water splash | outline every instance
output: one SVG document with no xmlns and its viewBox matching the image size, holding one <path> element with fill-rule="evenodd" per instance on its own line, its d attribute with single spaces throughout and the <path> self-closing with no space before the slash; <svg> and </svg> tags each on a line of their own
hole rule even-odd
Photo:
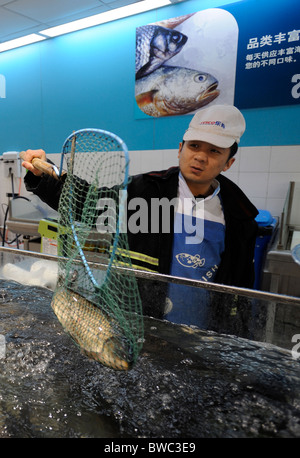
<svg viewBox="0 0 300 458">
<path fill-rule="evenodd" d="M 0 437 L 191 437 L 300 437 L 300 382 L 299 361 L 295 361 L 289 351 L 272 345 L 255 342 L 240 338 L 173 324 L 149 318 L 145 318 L 145 341 L 143 350 L 135 367 L 126 374 L 114 371 L 86 358 L 63 331 L 50 308 L 52 292 L 44 288 L 24 286 L 13 282 L 0 281 L 0 333 L 6 337 L 6 357 L 0 360 Z"/>
</svg>

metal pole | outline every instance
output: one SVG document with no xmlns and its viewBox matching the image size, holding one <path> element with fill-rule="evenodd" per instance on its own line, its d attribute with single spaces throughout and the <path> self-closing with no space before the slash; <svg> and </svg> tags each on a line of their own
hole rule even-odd
<svg viewBox="0 0 300 458">
<path fill-rule="evenodd" d="M 300 298 L 298 297 L 284 295 L 268 292 L 224 285 L 220 284 L 187 279 L 182 277 L 176 277 L 169 275 L 162 274 L 123 267 L 118 267 L 114 266 L 114 268 L 123 272 L 133 273 L 137 278 L 141 278 L 149 280 L 156 280 L 164 282 L 174 283 L 194 287 L 200 288 L 223 293 L 245 296 L 250 298 L 282 303 L 289 304 L 300 307 Z M 21 256 L 26 256 L 53 261 L 64 260 L 68 260 L 67 258 L 41 253 L 6 247 L 0 247 L 0 253 L 9 253 Z M 102 270 L 107 269 L 107 264 L 101 263 L 88 262 L 90 267 Z M 72 261 L 82 264 L 82 260 L 78 259 Z"/>
</svg>

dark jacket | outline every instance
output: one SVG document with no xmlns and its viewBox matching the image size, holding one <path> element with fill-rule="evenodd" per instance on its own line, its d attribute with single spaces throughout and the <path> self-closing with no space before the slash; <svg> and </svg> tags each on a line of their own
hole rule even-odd
<svg viewBox="0 0 300 458">
<path fill-rule="evenodd" d="M 223 207 L 226 227 L 225 238 L 225 250 L 214 282 L 235 286 L 246 287 L 252 287 L 254 282 L 254 266 L 253 262 L 255 243 L 257 232 L 257 225 L 255 218 L 258 212 L 238 186 L 224 176 L 220 174 L 217 178 L 220 184 L 220 194 Z M 128 188 L 128 201 L 135 196 L 139 196 L 150 202 L 151 198 L 161 198 L 166 197 L 170 200 L 177 196 L 178 176 L 179 168 L 175 167 L 165 171 L 142 174 L 134 177 Z M 169 273 L 172 251 L 173 233 L 171 229 L 171 233 L 162 233 L 134 234 L 128 233 L 129 245 L 132 250 L 145 253 L 159 260 L 157 271 L 165 274 Z M 169 227 L 173 228 L 172 219 L 174 215 L 170 215 L 171 223 Z"/>
<path fill-rule="evenodd" d="M 258 212 L 239 187 L 221 173 L 217 178 L 220 184 L 220 195 L 223 207 L 226 227 L 225 236 L 225 248 L 217 274 L 214 282 L 234 286 L 252 288 L 254 281 L 254 251 L 257 232 L 257 225 L 255 218 Z M 151 232 L 151 199 L 159 199 L 166 198 L 170 200 L 177 196 L 179 167 L 173 167 L 168 170 L 141 174 L 132 177 L 128 186 L 128 203 L 135 197 L 143 198 L 148 204 L 148 230 L 143 233 L 139 232 L 135 233 L 128 231 L 128 239 L 129 247 L 133 254 L 133 266 L 159 272 L 165 274 L 169 274 L 172 253 L 174 213 L 162 216 L 170 218 L 170 232 L 159 231 L 155 233 Z M 25 184 L 27 190 L 36 194 L 51 207 L 57 210 L 63 182 L 56 181 L 51 176 L 35 177 L 32 173 L 28 172 L 25 177 Z M 128 210 L 128 222 L 132 216 L 136 210 Z"/>
<path fill-rule="evenodd" d="M 225 248 L 214 282 L 243 288 L 252 288 L 254 283 L 254 252 L 257 233 L 257 225 L 255 218 L 258 212 L 239 187 L 223 175 L 219 175 L 217 179 L 220 184 L 220 195 L 223 207 L 226 227 L 225 232 Z M 249 339 L 251 326 L 251 305 L 246 297 L 229 294 L 211 292 L 209 302 L 209 316 L 206 328 L 218 332 L 234 334 Z M 173 233 L 173 220 L 174 212 L 166 216 L 170 221 L 171 233 L 152 233 L 148 229 L 147 233 L 128 234 L 129 246 L 135 252 L 140 252 L 150 256 L 148 263 L 141 261 L 139 267 L 156 268 L 151 263 L 158 259 L 157 270 L 161 273 L 169 274 L 172 253 Z M 166 197 L 170 200 L 177 196 L 179 167 L 174 167 L 165 171 L 153 172 L 143 174 L 133 177 L 128 189 L 128 200 L 139 195 L 149 203 L 151 198 L 161 198 Z M 143 304 L 144 314 L 164 319 L 165 298 L 167 294 L 167 283 L 139 279 L 139 288 Z M 151 215 L 149 211 L 149 227 Z M 128 219 L 131 214 L 128 210 Z"/>
</svg>

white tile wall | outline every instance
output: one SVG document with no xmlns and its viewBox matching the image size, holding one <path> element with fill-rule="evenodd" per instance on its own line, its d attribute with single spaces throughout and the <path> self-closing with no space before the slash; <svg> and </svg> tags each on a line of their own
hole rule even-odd
<svg viewBox="0 0 300 458">
<path fill-rule="evenodd" d="M 273 216 L 280 216 L 282 211 L 290 181 L 295 181 L 300 182 L 300 145 L 294 145 L 290 146 L 260 147 L 241 147 L 237 154 L 235 162 L 229 170 L 225 172 L 226 176 L 238 184 L 257 208 L 269 210 Z M 178 164 L 178 149 L 171 149 L 169 150 L 158 150 L 130 151 L 130 174 L 136 174 L 152 170 L 158 170 L 167 168 Z M 4 177 L 3 164 L 4 163 L 0 162 L 0 210 L 0 225 L 3 221 L 7 202 L 6 192 L 11 192 L 11 179 Z M 15 179 L 14 188 L 16 193 L 20 191 L 21 195 L 28 196 L 24 186 L 23 179 Z M 60 155 L 51 155 L 51 159 L 57 164 L 60 165 Z M 25 172 L 23 169 L 23 177 Z"/>
<path fill-rule="evenodd" d="M 243 190 L 257 207 L 269 210 L 273 216 L 280 216 L 283 208 L 290 180 L 300 182 L 300 145 L 292 145 L 290 146 L 254 147 L 245 147 L 240 150 L 238 154 L 240 153 L 239 174 L 237 183 Z"/>
<path fill-rule="evenodd" d="M 229 178 L 239 185 L 240 187 L 258 209 L 262 209 L 269 210 L 273 216 L 280 216 L 284 205 L 287 192 L 290 180 L 300 182 L 300 145 L 292 145 L 290 146 L 279 146 L 241 147 L 238 151 L 233 166 L 224 174 Z M 153 151 L 134 151 L 130 152 L 130 174 L 142 173 L 146 171 L 164 169 L 178 164 L 178 150 L 157 150 Z"/>
</svg>

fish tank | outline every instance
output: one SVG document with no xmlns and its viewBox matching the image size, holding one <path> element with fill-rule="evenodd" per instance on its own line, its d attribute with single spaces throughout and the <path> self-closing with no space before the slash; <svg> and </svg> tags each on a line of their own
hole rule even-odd
<svg viewBox="0 0 300 458">
<path fill-rule="evenodd" d="M 135 272 L 143 305 L 144 339 L 140 354 L 134 366 L 128 371 L 115 370 L 87 357 L 64 330 L 52 310 L 51 303 L 57 280 L 57 260 L 55 256 L 6 248 L 1 248 L 0 253 L 1 262 L 0 287 L 0 438 L 80 438 L 102 438 L 107 446 L 127 438 L 146 441 L 152 438 L 183 439 L 194 445 L 199 438 L 256 437 L 300 437 L 300 301 L 294 297 L 198 282 L 190 283 L 178 278 L 144 272 Z M 169 290 L 174 288 L 185 296 L 185 314 L 179 305 L 167 301 Z M 198 297 L 198 311 L 188 299 Z"/>
</svg>

